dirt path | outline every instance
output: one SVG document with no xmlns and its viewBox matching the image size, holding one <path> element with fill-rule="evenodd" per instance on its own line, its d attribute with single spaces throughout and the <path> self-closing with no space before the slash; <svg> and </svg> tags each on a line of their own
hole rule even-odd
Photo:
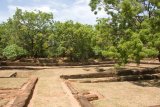
<svg viewBox="0 0 160 107">
<path fill-rule="evenodd" d="M 51 78 L 47 78 L 43 77 L 45 78 L 40 78 L 34 92 L 33 97 L 31 100 L 31 102 L 29 106 L 30 107 L 45 107 L 47 104 L 47 107 L 53 107 L 54 104 L 54 107 L 70 107 L 70 103 L 68 99 L 66 94 L 64 92 L 62 88 L 59 80 L 55 79 L 50 77 Z"/>
<path fill-rule="evenodd" d="M 71 105 L 67 95 L 66 94 L 63 89 L 61 83 L 62 82 L 60 78 L 58 77 L 62 74 L 74 74 L 88 72 L 92 72 L 92 70 L 90 71 L 86 71 L 82 69 L 84 68 L 55 68 L 51 69 L 52 68 L 48 69 L 40 70 L 34 73 L 33 75 L 38 76 L 39 79 L 36 85 L 33 96 L 28 107 L 71 107 Z"/>
<path fill-rule="evenodd" d="M 60 78 L 59 80 L 58 75 L 54 75 L 54 73 L 52 71 L 48 70 L 46 70 L 41 71 L 43 70 L 39 71 L 34 75 L 39 76 L 39 80 L 35 88 L 35 90 L 33 96 L 29 105 L 29 107 L 46 107 L 44 106 L 51 107 L 70 107 L 70 103 L 68 99 L 66 94 L 64 92 L 62 88 L 60 82 L 61 84 Z M 42 75 L 44 76 L 40 75 L 44 72 L 46 72 Z"/>
</svg>

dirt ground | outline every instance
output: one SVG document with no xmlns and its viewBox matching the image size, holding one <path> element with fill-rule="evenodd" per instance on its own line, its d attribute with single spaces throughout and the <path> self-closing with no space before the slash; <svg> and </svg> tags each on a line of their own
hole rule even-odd
<svg viewBox="0 0 160 107">
<path fill-rule="evenodd" d="M 28 82 L 28 78 L 0 78 L 0 107 L 4 107 L 4 105 L 5 105 L 15 98 L 16 96 L 21 95 L 22 91 L 21 92 L 21 87 L 22 87 Z"/>
<path fill-rule="evenodd" d="M 74 86 L 78 88 L 76 89 L 79 89 L 79 91 L 84 91 L 84 90 L 88 91 L 92 90 L 93 91 L 97 91 L 102 95 L 105 97 L 101 99 L 93 101 L 92 104 L 96 107 L 132 107 L 146 107 L 156 105 L 160 105 L 159 98 L 160 100 L 160 82 L 159 80 L 159 85 L 158 87 L 144 86 L 139 85 L 135 83 L 129 82 L 119 82 L 101 83 L 74 83 Z"/>
<path fill-rule="evenodd" d="M 69 100 L 67 95 L 64 91 L 61 84 L 62 80 L 59 77 L 60 75 L 65 74 L 75 74 L 79 73 L 94 72 L 92 71 L 86 71 L 82 69 L 84 68 L 62 68 L 57 67 L 53 68 L 47 69 L 37 71 L 32 74 L 39 77 L 39 80 L 35 88 L 35 90 L 33 96 L 29 105 L 29 107 L 71 107 L 70 100 Z"/>
<path fill-rule="evenodd" d="M 25 84 L 28 80 L 28 78 L 0 78 L 0 89 L 16 89 L 21 88 L 23 84 Z"/>
<path fill-rule="evenodd" d="M 71 107 L 70 101 L 67 95 L 64 91 L 61 84 L 62 80 L 58 76 L 63 75 L 69 74 L 69 75 L 73 74 L 77 74 L 90 73 L 96 72 L 97 67 L 108 69 L 113 68 L 113 66 L 101 65 L 97 66 L 81 66 L 71 67 L 73 66 L 65 67 L 61 66 L 49 67 L 32 67 L 35 68 L 40 68 L 37 70 L 26 70 L 28 69 L 22 70 L 12 70 L 14 72 L 18 72 L 18 77 L 35 76 L 37 76 L 39 79 L 37 83 L 34 91 L 33 96 L 29 104 L 29 107 Z M 109 83 L 81 84 L 75 83 L 75 87 L 76 87 L 80 90 L 91 90 L 98 91 L 102 96 L 103 94 L 104 98 L 96 101 L 93 101 L 92 104 L 96 107 L 106 107 L 106 105 L 110 107 L 133 107 L 143 107 L 147 106 L 160 104 L 158 100 L 159 98 L 160 100 L 160 87 L 156 86 L 151 86 L 153 87 L 147 86 L 141 86 L 138 84 L 130 82 L 120 82 L 116 83 Z M 157 65 L 151 65 L 143 64 L 139 67 L 146 67 L 151 66 L 149 67 L 159 66 Z M 136 65 L 132 64 L 134 65 L 130 65 L 128 66 L 133 67 Z M 11 70 L 5 70 L 6 72 Z"/>
</svg>

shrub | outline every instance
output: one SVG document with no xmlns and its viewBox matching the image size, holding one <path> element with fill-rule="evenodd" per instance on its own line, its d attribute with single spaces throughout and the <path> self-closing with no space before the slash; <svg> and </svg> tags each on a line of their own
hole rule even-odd
<svg viewBox="0 0 160 107">
<path fill-rule="evenodd" d="M 27 55 L 27 51 L 21 47 L 17 46 L 19 45 L 13 44 L 12 45 L 8 45 L 4 50 L 3 48 L 3 56 L 7 58 L 8 59 L 15 60 L 16 59 Z"/>
</svg>

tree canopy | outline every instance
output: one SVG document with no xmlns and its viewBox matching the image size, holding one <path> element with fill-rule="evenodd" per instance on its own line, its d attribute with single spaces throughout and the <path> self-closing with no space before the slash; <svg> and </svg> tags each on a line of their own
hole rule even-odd
<svg viewBox="0 0 160 107">
<path fill-rule="evenodd" d="M 102 19 L 101 19 L 100 23 L 97 24 L 105 26 L 107 26 L 101 29 L 106 29 L 107 34 L 105 35 L 110 38 L 111 38 L 111 40 L 110 45 L 106 46 L 106 49 L 103 49 L 103 51 L 104 55 L 112 57 L 117 59 L 119 63 L 124 63 L 124 64 L 128 62 L 128 59 L 132 59 L 136 61 L 136 63 L 140 63 L 140 60 L 145 57 L 151 57 L 160 56 L 160 53 L 159 46 L 160 48 L 159 39 L 160 38 L 159 31 L 155 29 L 159 29 L 159 24 L 158 24 L 160 16 L 160 2 L 156 0 L 91 0 L 89 6 L 90 4 L 91 10 L 95 12 L 95 14 L 102 9 L 104 9 L 109 16 L 107 17 L 109 18 Z M 103 37 L 104 33 L 104 32 L 100 33 Z"/>
<path fill-rule="evenodd" d="M 53 13 L 47 13 L 39 11 L 27 12 L 29 11 L 22 11 L 21 9 L 17 9 L 14 15 L 5 22 L 0 24 L 0 54 L 1 58 L 14 59 L 24 57 L 33 57 L 37 58 L 42 57 L 68 57 L 72 61 L 85 61 L 91 58 L 109 58 L 116 61 L 119 64 L 125 64 L 129 62 L 127 61 L 134 60 L 138 64 L 140 64 L 140 60 L 144 58 L 154 58 L 158 57 L 160 61 L 160 3 L 156 0 L 91 0 L 89 5 L 92 11 L 96 14 L 103 9 L 109 17 L 97 19 L 97 25 L 92 25 L 82 24 L 71 20 L 66 22 L 54 21 Z"/>
</svg>

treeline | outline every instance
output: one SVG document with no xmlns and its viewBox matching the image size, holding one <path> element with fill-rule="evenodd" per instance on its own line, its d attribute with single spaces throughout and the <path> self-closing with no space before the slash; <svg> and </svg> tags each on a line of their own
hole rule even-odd
<svg viewBox="0 0 160 107">
<path fill-rule="evenodd" d="M 96 34 L 96 32 L 93 26 L 89 25 L 85 25 L 80 23 L 74 23 L 73 21 L 69 21 L 62 23 L 63 22 L 54 21 L 53 15 L 50 13 L 45 13 L 40 11 L 32 12 L 26 12 L 28 11 L 23 12 L 21 9 L 17 9 L 16 13 L 13 16 L 13 18 L 11 18 L 6 22 L 1 24 L 0 27 L 0 46 L 1 56 L 6 58 L 9 59 L 15 59 L 23 57 L 32 57 L 36 58 L 41 57 L 67 57 L 71 59 L 73 61 L 84 61 L 92 57 L 94 57 L 93 47 L 94 37 Z"/>
<path fill-rule="evenodd" d="M 141 59 L 146 58 L 154 58 L 158 57 L 160 61 L 160 3 L 156 0 L 91 0 L 90 5 L 95 14 L 102 9 L 105 9 L 108 18 L 102 18 L 97 20 L 97 24 L 93 26 L 74 22 L 70 21 L 63 22 L 55 21 L 52 13 L 47 13 L 39 11 L 30 12 L 17 9 L 13 17 L 8 19 L 8 21 L 0 24 L 0 52 L 1 58 L 10 59 L 16 59 L 24 57 L 32 57 L 36 58 L 43 57 L 68 57 L 72 61 L 86 61 L 91 58 L 110 58 L 114 60 L 119 64 L 126 64 L 130 60 L 134 60 L 138 65 Z"/>
</svg>

